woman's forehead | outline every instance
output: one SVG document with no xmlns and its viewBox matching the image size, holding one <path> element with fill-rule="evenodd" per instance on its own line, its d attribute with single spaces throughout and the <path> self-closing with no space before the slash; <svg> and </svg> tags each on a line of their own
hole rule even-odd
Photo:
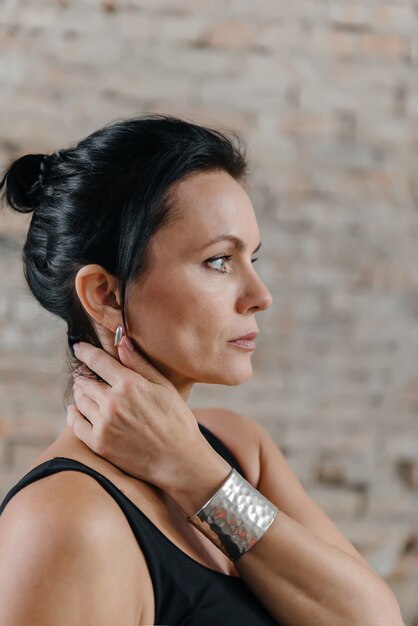
<svg viewBox="0 0 418 626">
<path fill-rule="evenodd" d="M 246 192 L 241 184 L 226 172 L 222 170 L 214 170 L 203 172 L 195 172 L 177 183 L 173 190 L 176 205 L 178 202 L 180 206 L 195 202 L 203 197 L 207 203 L 217 203 L 239 197 L 245 196 Z"/>
<path fill-rule="evenodd" d="M 224 234 L 233 234 L 245 240 L 252 232 L 257 239 L 258 226 L 251 200 L 241 185 L 226 172 L 206 172 L 196 174 L 186 181 L 182 181 L 175 193 L 176 219 L 155 235 L 156 243 L 170 241 L 175 247 L 194 244 L 197 249 L 211 240 Z"/>
</svg>

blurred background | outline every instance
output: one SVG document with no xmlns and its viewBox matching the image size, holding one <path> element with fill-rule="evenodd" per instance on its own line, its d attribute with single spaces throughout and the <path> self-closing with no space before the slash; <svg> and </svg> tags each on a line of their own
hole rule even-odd
<svg viewBox="0 0 418 626">
<path fill-rule="evenodd" d="M 275 298 L 272 307 L 257 318 L 261 332 L 253 358 L 254 376 L 240 387 L 197 385 L 192 392 L 190 407 L 223 406 L 243 413 L 263 424 L 283 452 L 307 491 L 393 589 L 400 603 L 406 626 L 418 626 L 418 137 L 418 2 L 403 0 L 326 1 L 242 0 L 96 0 L 2 0 L 0 7 L 0 103 L 0 168 L 28 152 L 49 152 L 70 145 L 115 118 L 150 112 L 168 113 L 222 129 L 236 129 L 245 140 L 252 169 L 249 193 L 258 218 L 263 244 L 256 267 Z M 66 425 L 64 405 L 66 337 L 64 323 L 43 310 L 29 292 L 23 279 L 21 253 L 31 216 L 14 214 L 4 205 L 0 217 L 0 499 Z"/>
</svg>

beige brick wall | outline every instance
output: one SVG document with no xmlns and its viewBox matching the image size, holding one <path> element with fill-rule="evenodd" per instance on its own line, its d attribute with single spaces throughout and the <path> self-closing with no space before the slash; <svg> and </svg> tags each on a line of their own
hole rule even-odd
<svg viewBox="0 0 418 626">
<path fill-rule="evenodd" d="M 239 388 L 199 385 L 192 393 L 191 406 L 222 405 L 243 412 L 260 422 L 272 435 L 309 493 L 389 583 L 399 599 L 407 626 L 418 625 L 418 294 L 418 129 L 418 2 L 379 0 L 358 2 L 261 0 L 169 1 L 16 0 L 2 3 L 0 10 L 1 46 L 0 64 L 1 100 L 0 162 L 4 168 L 11 159 L 30 151 L 52 151 L 73 142 L 110 120 L 142 112 L 162 112 L 188 116 L 199 122 L 238 129 L 246 139 L 254 166 L 251 196 L 258 216 L 263 242 L 258 268 L 275 298 L 273 306 L 259 318 L 260 333 L 253 378 Z M 4 209 L 0 213 L 0 498 L 63 427 L 65 325 L 38 307 L 23 282 L 20 254 L 29 219 Z"/>
</svg>

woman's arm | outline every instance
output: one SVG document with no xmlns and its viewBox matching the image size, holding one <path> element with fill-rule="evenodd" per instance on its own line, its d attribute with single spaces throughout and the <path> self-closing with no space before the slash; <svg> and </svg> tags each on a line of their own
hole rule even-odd
<svg viewBox="0 0 418 626">
<path fill-rule="evenodd" d="M 312 534 L 301 525 L 280 511 L 271 526 L 255 546 L 236 561 L 235 566 L 241 577 L 275 619 L 285 626 L 296 626 L 309 623 L 321 626 L 404 626 L 398 603 L 390 588 L 380 578 L 349 555 Z"/>
<path fill-rule="evenodd" d="M 329 541 L 322 539 L 283 511 L 283 504 L 300 515 L 303 502 L 300 489 L 295 491 L 293 505 L 290 488 L 296 484 L 286 486 L 286 478 L 281 475 L 283 468 L 283 456 L 266 433 L 260 440 L 260 479 L 257 489 L 279 508 L 278 516 L 260 540 L 246 553 L 235 562 L 235 566 L 241 577 L 275 619 L 284 626 L 299 626 L 310 623 L 319 626 L 404 626 L 398 602 L 389 587 L 352 547 L 352 554 L 349 541 L 342 542 L 336 527 L 332 528 L 331 520 L 328 527 L 331 531 Z M 206 458 L 201 456 L 181 487 L 179 481 L 168 493 L 188 515 L 194 514 L 220 486 L 228 473 L 224 459 Z M 315 511 L 317 524 L 320 519 Z M 276 451 L 275 455 L 271 448 L 272 444 Z M 212 480 L 212 490 L 209 486 Z"/>
</svg>

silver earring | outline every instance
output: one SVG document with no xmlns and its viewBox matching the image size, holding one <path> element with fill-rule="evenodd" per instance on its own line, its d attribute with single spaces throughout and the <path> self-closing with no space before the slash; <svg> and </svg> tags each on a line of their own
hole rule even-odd
<svg viewBox="0 0 418 626">
<path fill-rule="evenodd" d="M 115 332 L 114 343 L 115 346 L 119 344 L 120 343 L 123 336 L 123 328 L 121 324 L 120 323 L 117 327 Z"/>
</svg>

